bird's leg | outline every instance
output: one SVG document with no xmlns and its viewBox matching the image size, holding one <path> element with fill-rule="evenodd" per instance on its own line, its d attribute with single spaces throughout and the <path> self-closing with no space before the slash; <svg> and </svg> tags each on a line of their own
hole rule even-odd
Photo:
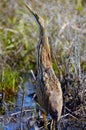
<svg viewBox="0 0 86 130">
<path fill-rule="evenodd" d="M 45 130 L 48 130 L 48 126 L 47 128 L 48 122 L 47 121 L 46 114 L 42 113 L 44 114 L 42 114 L 44 122 Z"/>
<path fill-rule="evenodd" d="M 58 125 L 57 121 L 53 121 L 55 122 L 55 130 L 58 130 Z"/>
<path fill-rule="evenodd" d="M 51 124 L 52 126 L 51 125 L 52 129 L 53 130 L 55 130 L 55 121 L 53 119 Z"/>
<path fill-rule="evenodd" d="M 52 124 L 52 130 L 58 130 L 57 124 L 58 126 L 57 121 L 52 120 L 51 126 Z"/>
</svg>

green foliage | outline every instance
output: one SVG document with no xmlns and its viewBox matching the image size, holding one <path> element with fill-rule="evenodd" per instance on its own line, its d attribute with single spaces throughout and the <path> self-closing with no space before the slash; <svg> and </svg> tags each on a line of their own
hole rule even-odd
<svg viewBox="0 0 86 130">
<path fill-rule="evenodd" d="M 33 69 L 34 71 L 35 61 L 35 53 L 33 53 L 35 48 L 34 47 L 34 40 L 31 35 L 34 29 L 31 23 L 28 22 L 28 16 L 26 17 L 25 13 L 21 8 L 17 9 L 14 8 L 16 7 L 10 7 L 12 6 L 10 3 L 9 1 L 2 1 L 4 2 L 0 3 L 1 10 L 0 15 L 0 48 L 0 68 L 4 71 L 0 71 L 0 82 L 1 80 L 0 86 L 0 92 L 4 86 L 4 91 L 8 94 L 9 90 L 11 95 L 11 92 L 16 92 L 17 88 L 18 90 L 19 78 L 22 75 L 19 75 L 21 71 L 22 72 L 26 72 L 27 74 L 28 70 Z M 37 29 L 36 24 L 34 24 L 35 26 L 36 31 Z M 4 5 L 4 9 L 2 8 Z M 3 78 L 4 80 L 3 82 L 2 80 Z M 9 4 L 11 5 L 9 6 L 8 6 Z M 4 18 L 4 19 L 2 18 L 3 16 Z M 33 29 L 31 29 L 32 27 Z"/>
<path fill-rule="evenodd" d="M 17 71 L 12 71 L 10 67 L 5 67 L 7 68 L 3 68 L 2 76 L 1 80 L 0 89 L 2 89 L 2 86 L 4 90 L 11 90 L 11 92 L 15 92 L 17 90 L 18 86 L 18 78 L 19 76 Z"/>
<path fill-rule="evenodd" d="M 78 11 L 82 11 L 83 10 L 82 1 L 83 0 L 77 0 L 77 9 Z"/>
<path fill-rule="evenodd" d="M 59 68 L 58 68 L 56 63 L 54 61 L 53 64 L 53 68 L 55 71 L 56 75 L 59 75 Z"/>
</svg>

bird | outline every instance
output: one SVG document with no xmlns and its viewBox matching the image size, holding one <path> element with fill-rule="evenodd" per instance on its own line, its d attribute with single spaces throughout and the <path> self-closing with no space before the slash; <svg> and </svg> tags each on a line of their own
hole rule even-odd
<svg viewBox="0 0 86 130">
<path fill-rule="evenodd" d="M 39 30 L 39 41 L 37 47 L 37 76 L 36 91 L 38 102 L 43 109 L 46 116 L 49 114 L 50 114 L 54 122 L 58 122 L 60 119 L 62 111 L 63 103 L 63 96 L 60 82 L 59 81 L 59 80 L 55 74 L 55 73 L 53 69 L 51 56 L 50 47 L 48 39 L 48 36 L 46 34 L 46 30 L 45 26 L 44 19 L 41 17 L 34 11 L 32 9 L 26 2 L 25 5 L 29 10 L 30 12 L 34 17 L 38 26 Z"/>
</svg>

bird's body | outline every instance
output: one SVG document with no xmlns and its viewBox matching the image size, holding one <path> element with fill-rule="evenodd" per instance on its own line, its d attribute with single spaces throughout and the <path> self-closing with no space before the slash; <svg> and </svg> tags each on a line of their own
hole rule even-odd
<svg viewBox="0 0 86 130">
<path fill-rule="evenodd" d="M 38 70 L 37 76 L 37 80 L 36 91 L 38 99 L 39 104 L 41 105 L 44 110 L 45 110 L 46 114 L 50 113 L 51 115 L 54 120 L 59 120 L 61 115 L 62 107 L 63 103 L 62 94 L 61 86 L 59 81 L 56 76 L 52 67 L 52 64 L 50 52 L 50 47 L 48 42 L 48 38 L 45 33 L 45 29 L 43 19 L 40 19 L 40 16 L 39 18 L 40 20 L 39 25 L 40 34 L 39 37 L 39 42 L 37 48 L 38 55 L 37 56 L 37 72 Z"/>
<path fill-rule="evenodd" d="M 37 91 L 36 91 L 37 93 L 38 101 L 44 110 L 45 110 L 46 114 L 50 113 L 50 114 L 54 120 L 59 120 L 61 115 L 62 107 L 63 103 L 62 96 L 62 92 L 59 81 L 58 80 L 54 73 L 53 69 L 52 68 L 48 68 L 48 69 L 43 70 L 42 76 L 41 78 L 39 73 L 38 76 L 39 76 L 38 78 Z"/>
<path fill-rule="evenodd" d="M 53 120 L 58 121 L 59 121 L 61 114 L 63 102 L 62 95 L 62 91 L 60 83 L 56 76 L 52 67 L 52 63 L 51 59 L 50 48 L 48 41 L 48 37 L 46 35 L 45 31 L 44 20 L 37 14 L 33 12 L 31 8 L 27 5 L 26 5 L 29 10 L 33 15 L 34 16 L 39 27 L 39 31 L 40 33 L 39 38 L 39 42 L 37 48 L 37 78 L 36 92 L 38 100 L 38 101 L 40 105 L 44 110 L 47 115 L 49 112 Z"/>
</svg>

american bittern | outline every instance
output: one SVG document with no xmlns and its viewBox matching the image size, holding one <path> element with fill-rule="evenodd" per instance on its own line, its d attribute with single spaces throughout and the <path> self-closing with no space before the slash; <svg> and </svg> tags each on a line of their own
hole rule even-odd
<svg viewBox="0 0 86 130">
<path fill-rule="evenodd" d="M 33 15 L 35 18 L 39 28 L 40 33 L 39 38 L 39 42 L 37 48 L 37 53 L 38 51 L 37 58 L 37 83 L 36 90 L 38 101 L 41 107 L 45 110 L 46 114 L 46 116 L 49 112 L 51 116 L 54 121 L 59 121 L 61 114 L 63 102 L 62 93 L 62 91 L 59 80 L 57 78 L 52 67 L 52 64 L 50 52 L 50 47 L 48 41 L 48 37 L 46 35 L 45 31 L 44 20 L 37 14 L 26 4 L 25 4 L 26 6 Z"/>
</svg>

